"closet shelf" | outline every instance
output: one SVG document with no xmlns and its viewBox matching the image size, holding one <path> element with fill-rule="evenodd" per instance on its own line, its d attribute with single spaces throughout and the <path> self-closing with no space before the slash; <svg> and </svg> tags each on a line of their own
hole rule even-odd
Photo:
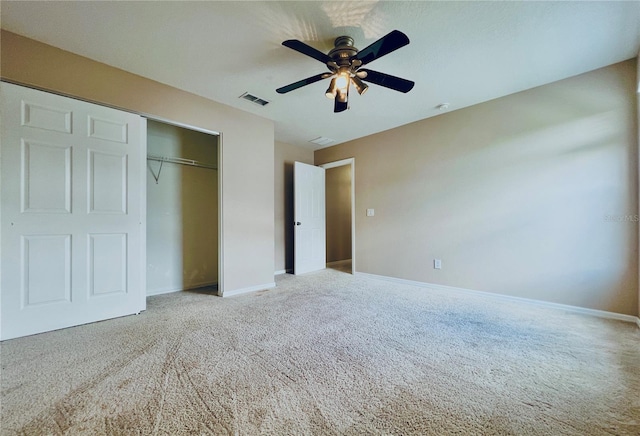
<svg viewBox="0 0 640 436">
<path fill-rule="evenodd" d="M 204 168 L 217 170 L 217 166 L 205 163 L 195 160 L 181 158 L 175 157 L 170 157 L 155 155 L 148 155 L 147 158 L 149 160 L 172 163 L 177 164 L 186 165 Z"/>
<path fill-rule="evenodd" d="M 156 175 L 153 170 L 149 164 L 149 168 L 157 184 L 159 183 L 160 174 L 162 169 L 162 166 L 164 162 L 197 167 L 201 168 L 217 170 L 217 166 L 209 164 L 194 160 L 174 157 L 170 157 L 154 155 L 147 155 L 147 160 L 158 161 L 160 162 L 160 166 Z"/>
</svg>

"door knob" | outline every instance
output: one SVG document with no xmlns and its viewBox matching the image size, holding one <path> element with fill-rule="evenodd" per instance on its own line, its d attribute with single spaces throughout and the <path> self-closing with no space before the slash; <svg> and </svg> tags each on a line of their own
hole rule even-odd
<svg viewBox="0 0 640 436">
<path fill-rule="evenodd" d="M 303 223 L 300 222 L 295 222 L 294 225 L 299 226 Z"/>
</svg>

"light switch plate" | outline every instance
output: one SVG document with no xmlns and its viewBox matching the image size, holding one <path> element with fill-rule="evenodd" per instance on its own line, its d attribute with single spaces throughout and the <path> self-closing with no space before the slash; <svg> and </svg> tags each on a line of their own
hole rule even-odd
<svg viewBox="0 0 640 436">
<path fill-rule="evenodd" d="M 366 214 L 367 217 L 373 217 L 375 213 L 374 209 L 367 209 Z"/>
</svg>

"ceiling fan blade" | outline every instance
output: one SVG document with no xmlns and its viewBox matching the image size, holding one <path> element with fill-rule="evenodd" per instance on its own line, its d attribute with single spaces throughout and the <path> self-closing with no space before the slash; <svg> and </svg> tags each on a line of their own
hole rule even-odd
<svg viewBox="0 0 640 436">
<path fill-rule="evenodd" d="M 337 97 L 334 101 L 334 113 L 336 113 L 344 111 L 348 109 L 348 103 L 347 101 L 343 102 L 338 101 Z"/>
<path fill-rule="evenodd" d="M 277 89 L 276 92 L 280 94 L 284 94 L 299 88 L 316 82 L 329 77 L 332 76 L 332 73 L 323 73 L 310 77 L 304 79 Z"/>
<path fill-rule="evenodd" d="M 327 54 L 323 53 L 316 49 L 298 40 L 286 40 L 281 44 L 294 50 L 311 57 L 325 64 L 332 60 Z"/>
<path fill-rule="evenodd" d="M 391 89 L 401 92 L 406 93 L 410 91 L 414 87 L 415 83 L 405 79 L 371 70 L 363 69 L 358 72 L 365 72 L 366 76 L 360 78 L 365 81 L 366 81 Z"/>
<path fill-rule="evenodd" d="M 357 53 L 354 58 L 361 61 L 363 65 L 371 62 L 406 45 L 410 42 L 408 37 L 403 33 L 397 30 L 394 30 Z"/>
</svg>

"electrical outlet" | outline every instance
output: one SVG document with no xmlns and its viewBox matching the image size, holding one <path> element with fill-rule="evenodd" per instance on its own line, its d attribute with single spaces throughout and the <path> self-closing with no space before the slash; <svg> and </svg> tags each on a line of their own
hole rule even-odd
<svg viewBox="0 0 640 436">
<path fill-rule="evenodd" d="M 434 269 L 441 269 L 442 267 L 442 263 L 441 259 L 434 259 Z"/>
<path fill-rule="evenodd" d="M 367 209 L 366 212 L 366 216 L 368 217 L 372 217 L 376 214 L 375 213 L 374 209 Z"/>
</svg>

